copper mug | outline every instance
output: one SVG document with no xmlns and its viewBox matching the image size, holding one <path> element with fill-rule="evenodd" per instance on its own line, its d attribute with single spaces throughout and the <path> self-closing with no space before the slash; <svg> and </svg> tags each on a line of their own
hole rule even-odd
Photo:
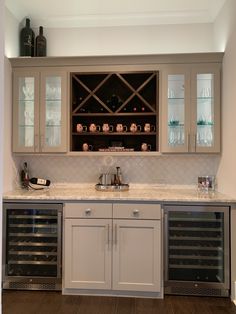
<svg viewBox="0 0 236 314">
<path fill-rule="evenodd" d="M 88 144 L 89 143 L 83 143 L 82 148 L 82 149 L 84 152 L 89 151 L 91 151 L 93 148 L 93 146 Z"/>
<path fill-rule="evenodd" d="M 89 130 L 91 132 L 95 132 L 100 131 L 100 126 L 93 123 L 91 125 L 90 123 Z"/>
<path fill-rule="evenodd" d="M 151 123 L 145 123 L 144 128 L 144 132 L 146 132 L 147 133 L 152 131 L 153 133 L 155 130 L 155 126 L 150 124 Z"/>
<path fill-rule="evenodd" d="M 87 130 L 87 126 L 83 125 L 79 123 L 79 124 L 76 125 L 76 131 L 79 133 L 88 131 Z"/>
<path fill-rule="evenodd" d="M 116 131 L 119 132 L 126 132 L 127 130 L 127 126 L 122 124 L 117 124 L 116 127 Z"/>
<path fill-rule="evenodd" d="M 151 145 L 146 143 L 142 143 L 141 146 L 141 150 L 144 151 L 150 151 L 151 149 Z"/>
<path fill-rule="evenodd" d="M 132 123 L 130 127 L 130 131 L 133 132 L 133 133 L 138 131 L 141 132 L 141 128 L 142 130 L 141 126 L 136 124 L 137 123 Z"/>
<path fill-rule="evenodd" d="M 107 133 L 108 132 L 113 132 L 113 126 L 108 124 L 109 123 L 104 123 L 102 127 L 103 132 Z"/>
</svg>

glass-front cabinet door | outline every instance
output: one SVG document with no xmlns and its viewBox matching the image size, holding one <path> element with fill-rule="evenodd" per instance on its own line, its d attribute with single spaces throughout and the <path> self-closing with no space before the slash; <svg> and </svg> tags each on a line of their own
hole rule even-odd
<svg viewBox="0 0 236 314">
<path fill-rule="evenodd" d="M 66 144 L 67 132 L 66 128 L 67 118 L 67 112 L 66 108 L 67 102 L 67 72 L 57 71 L 49 72 L 44 70 L 36 72 L 20 70 L 14 72 L 13 97 L 13 152 L 22 153 L 26 152 L 30 153 L 53 152 L 66 152 L 67 148 Z"/>
<path fill-rule="evenodd" d="M 38 145 L 39 127 L 38 123 L 39 119 L 38 115 L 39 113 L 39 73 L 22 71 L 14 73 L 13 80 L 14 91 L 13 92 L 13 152 L 33 152 L 38 151 L 39 147 Z"/>
<path fill-rule="evenodd" d="M 41 72 L 41 102 L 42 106 L 40 108 L 40 131 L 40 146 L 42 152 L 66 152 L 66 100 L 67 102 L 66 93 L 66 80 L 66 72 Z"/>
<path fill-rule="evenodd" d="M 220 65 L 201 65 L 189 65 L 184 66 L 173 66 L 163 71 L 162 118 L 162 152 L 200 152 L 213 153 L 220 152 Z"/>
<path fill-rule="evenodd" d="M 183 67 L 172 67 L 163 72 L 163 85 L 162 118 L 162 152 L 187 152 L 189 144 L 189 99 L 189 90 L 190 92 L 189 83 L 189 72 L 184 70 Z"/>
<path fill-rule="evenodd" d="M 197 66 L 192 72 L 192 104 L 193 108 L 192 113 L 192 131 L 194 138 L 194 151 L 199 152 L 220 152 L 220 68 L 215 66 L 213 67 L 206 66 L 202 67 Z"/>
</svg>

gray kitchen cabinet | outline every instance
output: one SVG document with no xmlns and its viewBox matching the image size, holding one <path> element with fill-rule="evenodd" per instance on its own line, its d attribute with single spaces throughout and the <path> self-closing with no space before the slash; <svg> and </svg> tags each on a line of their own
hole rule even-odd
<svg viewBox="0 0 236 314">
<path fill-rule="evenodd" d="M 160 292 L 162 284 L 161 265 L 162 252 L 161 237 L 161 209 L 159 204 L 146 204 L 136 203 L 119 204 L 115 203 L 113 206 L 113 228 L 114 232 L 113 259 L 113 290 L 128 290 L 141 291 Z"/>
<path fill-rule="evenodd" d="M 40 153 L 63 152 L 67 152 L 67 74 L 64 70 L 56 69 L 51 70 L 43 69 L 15 69 L 13 72 L 13 152 L 20 153 Z"/>
<path fill-rule="evenodd" d="M 221 66 L 220 63 L 204 64 L 172 65 L 166 66 L 163 71 L 162 106 L 162 129 L 161 135 L 162 139 L 161 150 L 164 153 L 215 153 L 220 152 L 220 70 Z"/>
<path fill-rule="evenodd" d="M 103 57 L 69 57 L 47 58 L 11 58 L 13 71 L 13 152 L 24 153 L 45 153 L 66 152 L 70 155 L 132 155 L 143 156 L 160 155 L 160 153 L 220 153 L 220 73 L 223 53 L 201 53 L 199 54 L 182 54 L 143 56 Z M 117 132 L 116 127 L 119 123 L 125 126 L 124 132 Z M 83 151 L 83 143 L 89 144 L 90 151 Z M 88 127 L 95 123 L 97 132 L 93 132 Z M 137 131 L 131 132 L 131 124 L 136 124 Z M 103 131 L 104 124 L 109 126 L 109 131 Z M 150 125 L 152 131 L 145 130 L 145 126 Z M 70 109 L 70 119 L 67 117 Z"/>
<path fill-rule="evenodd" d="M 110 294 L 116 294 L 116 291 L 130 291 L 147 293 L 148 292 L 155 293 L 155 295 L 161 295 L 162 287 L 162 270 L 161 211 L 160 204 L 129 203 L 125 204 L 113 203 L 85 203 L 66 203 L 64 213 L 65 217 L 64 224 L 65 228 L 64 241 L 64 289 L 80 289 L 79 293 L 84 289 L 96 290 L 95 289 L 110 291 Z"/>
<path fill-rule="evenodd" d="M 102 203 L 98 204 L 92 203 L 68 203 L 65 205 L 64 218 L 65 216 L 64 225 L 64 284 L 65 288 L 88 289 L 111 289 L 111 254 L 112 204 L 108 204 Z"/>
</svg>

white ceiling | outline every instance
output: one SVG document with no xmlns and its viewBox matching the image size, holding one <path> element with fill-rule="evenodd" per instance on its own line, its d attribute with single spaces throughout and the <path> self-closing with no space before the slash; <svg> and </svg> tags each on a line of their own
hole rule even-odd
<svg viewBox="0 0 236 314">
<path fill-rule="evenodd" d="M 42 1 L 38 0 L 5 0 L 6 6 L 20 22 L 27 16 L 31 18 L 32 25 L 36 27 L 42 25 L 45 27 L 88 27 L 111 26 L 138 25 L 178 24 L 193 23 L 212 23 L 221 9 L 225 2 L 230 0 L 46 0 Z"/>
</svg>

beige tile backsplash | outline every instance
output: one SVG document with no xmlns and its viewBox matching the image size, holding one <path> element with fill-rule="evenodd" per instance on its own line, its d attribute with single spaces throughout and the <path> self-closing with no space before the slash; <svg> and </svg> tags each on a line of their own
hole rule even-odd
<svg viewBox="0 0 236 314">
<path fill-rule="evenodd" d="M 49 178 L 53 183 L 98 183 L 98 178 L 100 173 L 110 171 L 114 172 L 116 166 L 120 166 L 123 174 L 123 182 L 130 183 L 165 184 L 174 184 L 181 185 L 196 184 L 198 175 L 215 175 L 217 171 L 220 159 L 219 155 L 165 155 L 163 156 L 148 157 L 134 156 L 130 157 L 126 156 L 121 157 L 111 156 L 76 157 L 68 156 L 28 156 L 14 157 L 16 169 L 19 169 L 25 160 L 28 164 L 31 177 Z"/>
</svg>

